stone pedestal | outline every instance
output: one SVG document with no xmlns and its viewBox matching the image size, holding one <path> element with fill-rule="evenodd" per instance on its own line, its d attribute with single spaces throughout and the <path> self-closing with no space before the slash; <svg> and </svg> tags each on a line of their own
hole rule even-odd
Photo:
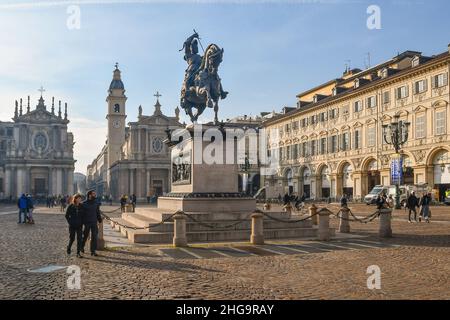
<svg viewBox="0 0 450 320">
<path fill-rule="evenodd" d="M 328 209 L 324 208 L 319 211 L 319 226 L 318 237 L 319 241 L 328 241 L 331 239 L 331 235 L 329 221 L 329 216 L 331 212 Z"/>
<path fill-rule="evenodd" d="M 341 210 L 340 217 L 339 232 L 342 233 L 350 233 L 350 223 L 348 219 L 349 219 L 349 213 L 350 211 L 348 207 L 342 207 Z"/>
<path fill-rule="evenodd" d="M 264 239 L 263 220 L 263 216 L 260 212 L 256 212 L 251 216 L 252 220 L 252 230 L 250 242 L 255 245 L 263 245 L 264 243 Z"/>
<path fill-rule="evenodd" d="M 97 246 L 97 250 L 104 250 L 105 248 L 104 231 L 104 227 L 103 222 L 98 224 L 98 229 Z"/>
<path fill-rule="evenodd" d="M 186 247 L 187 245 L 186 228 L 186 219 L 185 215 L 181 213 L 178 213 L 173 217 L 174 221 L 174 230 L 173 245 L 176 247 Z"/>
<path fill-rule="evenodd" d="M 381 209 L 380 211 L 379 224 L 379 236 L 382 238 L 391 238 L 392 236 L 391 220 L 392 218 L 392 210 L 390 209 Z"/>
</svg>

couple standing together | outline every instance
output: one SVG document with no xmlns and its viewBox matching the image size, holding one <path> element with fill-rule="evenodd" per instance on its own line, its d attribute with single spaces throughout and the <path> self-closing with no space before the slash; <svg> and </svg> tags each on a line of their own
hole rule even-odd
<svg viewBox="0 0 450 320">
<path fill-rule="evenodd" d="M 71 249 L 76 237 L 77 243 L 77 257 L 82 259 L 81 253 L 84 253 L 84 248 L 87 240 L 90 234 L 90 250 L 91 256 L 97 256 L 96 251 L 97 247 L 98 229 L 98 223 L 102 222 L 100 207 L 95 191 L 89 191 L 87 194 L 87 200 L 82 203 L 82 194 L 75 194 L 71 203 L 67 209 L 65 217 L 69 225 L 69 243 L 67 249 L 67 254 L 71 255 Z"/>
</svg>

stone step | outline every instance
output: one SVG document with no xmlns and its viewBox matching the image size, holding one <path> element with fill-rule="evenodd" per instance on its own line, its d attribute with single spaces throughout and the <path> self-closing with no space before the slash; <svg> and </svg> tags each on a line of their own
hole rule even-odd
<svg viewBox="0 0 450 320">
<path fill-rule="evenodd" d="M 230 226 L 239 221 L 220 220 L 208 221 L 203 221 L 199 219 L 200 223 L 187 218 L 186 224 L 187 232 L 204 231 L 208 231 L 212 229 L 221 230 L 251 230 L 251 220 L 246 220 L 234 226 Z M 136 227 L 145 227 L 155 225 L 150 231 L 159 232 L 173 232 L 173 221 L 168 221 L 161 225 L 156 221 L 146 216 L 139 214 L 124 214 L 122 219 Z M 308 220 L 296 223 L 291 223 L 275 221 L 265 217 L 264 222 L 264 229 L 293 228 L 306 228 L 312 226 L 312 221 Z M 301 217 L 295 217 L 290 220 L 296 220 Z M 202 223 L 206 224 L 208 225 L 203 225 Z"/>
<path fill-rule="evenodd" d="M 123 213 L 122 215 L 122 219 L 133 224 L 138 227 L 146 227 L 150 225 L 159 223 L 160 221 L 154 219 L 148 216 L 142 214 L 134 213 Z"/>
<path fill-rule="evenodd" d="M 188 243 L 224 241 L 249 241 L 251 232 L 248 230 L 229 230 L 227 231 L 211 231 L 189 232 L 187 234 Z M 317 237 L 318 228 L 290 228 L 288 229 L 272 229 L 264 230 L 265 240 L 274 239 L 305 238 L 313 238 Z M 173 233 L 153 232 L 148 232 L 129 229 L 127 233 L 127 236 L 130 241 L 134 243 L 144 243 L 165 244 L 172 243 L 173 239 Z M 334 228 L 332 231 L 332 235 L 334 235 Z"/>
<path fill-rule="evenodd" d="M 246 219 L 250 219 L 251 213 L 252 212 L 197 212 L 193 213 L 189 212 L 185 213 L 192 215 L 196 220 L 201 221 L 213 221 L 217 220 L 222 221 L 234 221 Z M 126 215 L 138 214 L 139 215 L 158 222 L 165 220 L 169 218 L 173 215 L 173 212 L 168 212 L 160 209 L 148 208 L 141 208 L 140 210 L 136 210 L 136 213 L 123 214 L 123 218 Z M 286 212 L 267 212 L 270 216 L 279 219 L 287 219 L 291 216 Z"/>
</svg>

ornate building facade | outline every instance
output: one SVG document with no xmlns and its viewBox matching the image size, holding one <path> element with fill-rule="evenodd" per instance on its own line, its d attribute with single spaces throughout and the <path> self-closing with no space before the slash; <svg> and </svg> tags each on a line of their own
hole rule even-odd
<svg viewBox="0 0 450 320">
<path fill-rule="evenodd" d="M 407 51 L 385 62 L 366 70 L 346 70 L 342 77 L 335 79 L 298 95 L 296 108 L 288 109 L 263 123 L 268 133 L 269 153 L 278 153 L 280 160 L 278 173 L 265 179 L 264 185 L 275 187 L 287 192 L 306 193 L 308 197 L 316 199 L 340 197 L 344 193 L 356 198 L 364 197 L 376 184 L 391 185 L 390 162 L 395 151 L 383 140 L 383 126 L 395 120 L 411 123 L 408 142 L 402 147 L 404 185 L 427 184 L 438 191 L 441 198 L 445 189 L 450 188 L 450 128 L 449 105 L 450 97 L 448 76 L 450 71 L 450 45 L 446 52 L 430 57 L 424 56 L 419 52 Z"/>
<path fill-rule="evenodd" d="M 179 109 L 175 109 L 175 116 L 171 117 L 164 115 L 161 110 L 161 105 L 159 101 L 160 93 L 156 94 L 157 99 L 152 115 L 143 115 L 143 108 L 139 105 L 139 115 L 137 121 L 126 124 L 126 104 L 125 87 L 121 78 L 121 72 L 116 65 L 112 81 L 109 88 L 107 99 L 108 110 L 106 118 L 108 123 L 108 134 L 106 143 L 99 155 L 87 169 L 87 180 L 88 188 L 96 190 L 99 195 L 110 195 L 116 200 L 123 195 L 135 194 L 140 202 L 154 194 L 160 195 L 170 191 L 170 156 L 168 148 L 163 142 L 167 136 L 166 129 L 172 130 L 183 126 L 179 121 Z"/>
<path fill-rule="evenodd" d="M 30 107 L 30 96 L 25 111 L 21 98 L 16 104 L 13 122 L 0 122 L 0 199 L 15 199 L 23 193 L 28 193 L 38 197 L 45 197 L 49 195 L 65 195 L 73 193 L 73 181 L 75 161 L 73 155 L 74 138 L 72 133 L 68 132 L 68 125 L 67 104 L 66 102 L 64 115 L 61 109 L 61 101 L 59 101 L 59 108 L 56 114 L 55 109 L 55 101 L 53 97 L 51 111 L 47 110 L 42 94 L 34 111 Z"/>
</svg>

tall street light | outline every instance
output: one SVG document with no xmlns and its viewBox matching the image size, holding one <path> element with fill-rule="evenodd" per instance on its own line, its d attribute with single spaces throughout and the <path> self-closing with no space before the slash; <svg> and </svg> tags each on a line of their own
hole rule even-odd
<svg viewBox="0 0 450 320">
<path fill-rule="evenodd" d="M 399 121 L 400 116 L 396 115 L 393 122 L 382 126 L 383 132 L 383 138 L 386 144 L 391 145 L 395 148 L 396 156 L 393 160 L 392 158 L 393 163 L 391 165 L 391 177 L 395 177 L 396 192 L 395 199 L 395 209 L 401 209 L 400 198 L 401 170 L 402 170 L 401 159 L 402 161 L 401 150 L 402 146 L 408 141 L 408 133 L 410 125 L 410 122 Z"/>
</svg>

